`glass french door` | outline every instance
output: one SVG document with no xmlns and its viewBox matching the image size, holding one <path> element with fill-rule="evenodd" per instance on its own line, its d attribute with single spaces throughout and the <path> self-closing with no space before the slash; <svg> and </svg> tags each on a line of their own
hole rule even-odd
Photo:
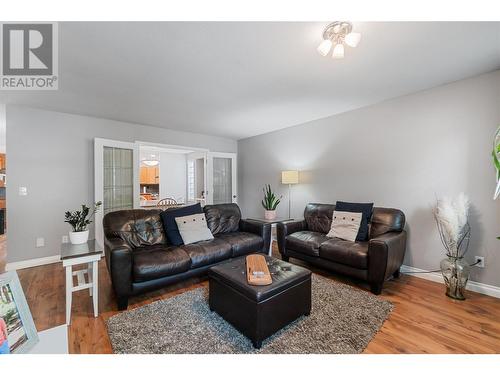
<svg viewBox="0 0 500 375">
<path fill-rule="evenodd" d="M 220 153 L 210 152 L 208 159 L 208 192 L 207 196 L 209 204 L 233 203 L 237 203 L 237 172 L 236 153 Z"/>
<path fill-rule="evenodd" d="M 95 237 L 98 243 L 103 245 L 103 229 L 102 222 L 104 215 L 110 212 L 127 209 L 137 208 L 139 205 L 139 180 L 138 176 L 139 168 L 138 147 L 136 143 L 125 142 L 96 138 L 94 142 L 95 201 L 101 201 L 103 204 L 101 209 L 95 214 Z"/>
<path fill-rule="evenodd" d="M 194 152 L 187 154 L 187 203 L 200 203 L 203 207 L 207 202 L 206 194 L 207 190 L 207 152 Z"/>
</svg>

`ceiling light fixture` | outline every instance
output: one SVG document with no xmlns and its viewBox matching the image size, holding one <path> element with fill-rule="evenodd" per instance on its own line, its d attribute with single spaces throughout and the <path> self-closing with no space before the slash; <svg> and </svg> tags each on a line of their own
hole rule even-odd
<svg viewBox="0 0 500 375">
<path fill-rule="evenodd" d="M 150 159 L 142 158 L 142 160 L 141 160 L 144 165 L 152 167 L 152 166 L 156 166 L 159 164 L 159 160 L 156 159 L 156 155 L 154 154 L 150 154 Z"/>
<path fill-rule="evenodd" d="M 159 161 L 157 160 L 143 160 L 142 163 L 148 166 L 157 166 L 159 163 Z"/>
<path fill-rule="evenodd" d="M 340 59 L 344 57 L 344 44 L 354 48 L 358 45 L 361 38 L 361 34 L 356 32 L 352 32 L 353 28 L 351 22 L 337 21 L 328 25 L 323 32 L 323 40 L 317 49 L 322 56 L 327 56 L 333 46 L 333 51 L 332 58 L 336 59 Z"/>
</svg>

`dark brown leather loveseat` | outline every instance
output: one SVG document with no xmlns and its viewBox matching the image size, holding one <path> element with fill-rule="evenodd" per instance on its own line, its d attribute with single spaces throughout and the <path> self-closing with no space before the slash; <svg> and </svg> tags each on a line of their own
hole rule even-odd
<svg viewBox="0 0 500 375">
<path fill-rule="evenodd" d="M 127 308 L 129 296 L 165 286 L 193 276 L 204 274 L 212 266 L 230 258 L 257 252 L 265 253 L 269 248 L 271 233 L 270 225 L 241 219 L 241 213 L 237 204 L 222 204 L 203 207 L 208 226 L 214 236 L 213 240 L 203 241 L 187 245 L 175 246 L 169 245 L 160 216 L 161 209 L 140 209 L 116 211 L 106 214 L 104 218 L 105 250 L 106 261 L 120 310 Z"/>
<path fill-rule="evenodd" d="M 306 261 L 314 265 L 336 272 L 364 280 L 370 284 L 371 290 L 374 294 L 380 294 L 384 282 L 392 276 L 398 277 L 400 268 L 403 262 L 406 246 L 405 217 L 402 211 L 397 209 L 374 207 L 369 232 L 369 240 L 365 242 L 352 242 L 326 236 L 330 229 L 335 205 L 311 203 L 306 206 L 303 221 L 280 223 L 277 227 L 278 247 L 283 259 L 287 261 L 290 257 Z"/>
</svg>

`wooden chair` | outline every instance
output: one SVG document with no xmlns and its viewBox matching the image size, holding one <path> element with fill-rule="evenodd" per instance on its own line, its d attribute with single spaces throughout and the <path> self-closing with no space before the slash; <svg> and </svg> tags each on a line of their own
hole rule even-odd
<svg viewBox="0 0 500 375">
<path fill-rule="evenodd" d="M 171 198 L 163 198 L 157 202 L 157 207 L 158 207 L 164 210 L 170 208 L 179 206 L 179 205 L 175 199 Z"/>
</svg>

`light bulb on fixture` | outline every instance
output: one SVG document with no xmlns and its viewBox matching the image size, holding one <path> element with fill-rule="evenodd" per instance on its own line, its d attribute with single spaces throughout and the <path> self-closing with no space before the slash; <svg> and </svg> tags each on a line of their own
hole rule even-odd
<svg viewBox="0 0 500 375">
<path fill-rule="evenodd" d="M 148 166 L 157 166 L 159 163 L 159 161 L 157 160 L 143 160 L 142 163 Z"/>
<path fill-rule="evenodd" d="M 356 47 L 359 43 L 361 38 L 361 34 L 360 33 L 352 32 L 345 36 L 345 42 L 348 46 L 352 47 Z"/>
<path fill-rule="evenodd" d="M 332 57 L 334 59 L 342 59 L 344 56 L 344 45 L 340 43 L 334 46 Z"/>
<path fill-rule="evenodd" d="M 332 46 L 332 42 L 333 41 L 327 39 L 323 40 L 317 49 L 318 51 L 322 56 L 326 56 L 329 52 Z"/>
</svg>

